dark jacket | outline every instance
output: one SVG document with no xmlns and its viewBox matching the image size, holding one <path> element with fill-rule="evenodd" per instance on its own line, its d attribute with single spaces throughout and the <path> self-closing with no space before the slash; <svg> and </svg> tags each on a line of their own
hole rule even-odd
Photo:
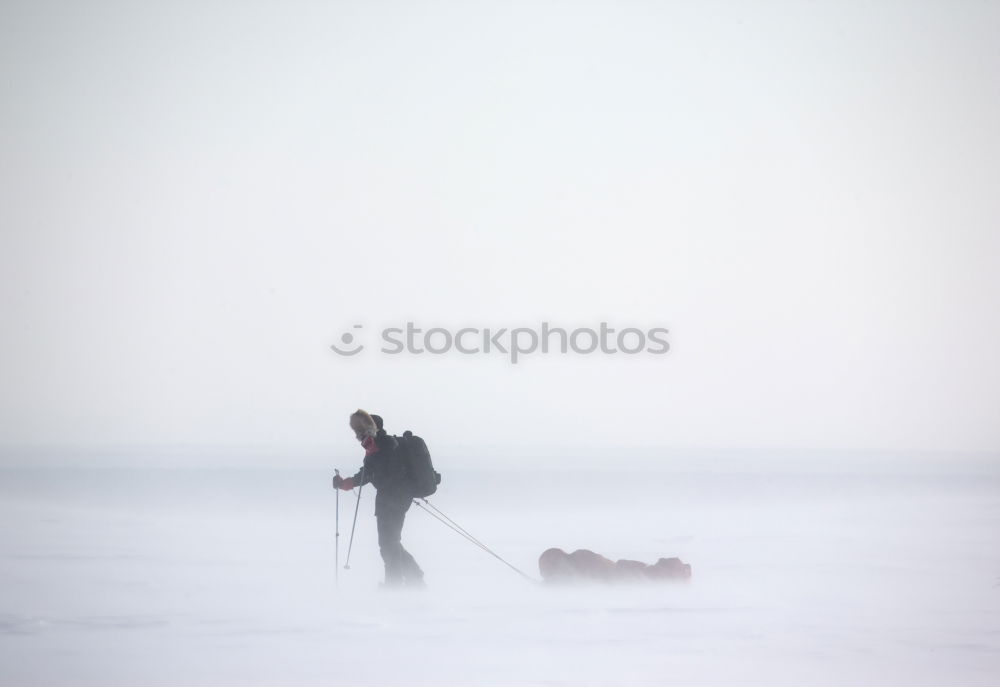
<svg viewBox="0 0 1000 687">
<path fill-rule="evenodd" d="M 373 484 L 377 491 L 376 498 L 376 516 L 383 509 L 408 505 L 412 498 L 412 488 L 408 480 L 397 440 L 380 429 L 375 438 L 376 445 L 380 448 L 377 452 L 365 457 L 362 468 L 352 478 L 356 487 L 369 483 Z"/>
</svg>

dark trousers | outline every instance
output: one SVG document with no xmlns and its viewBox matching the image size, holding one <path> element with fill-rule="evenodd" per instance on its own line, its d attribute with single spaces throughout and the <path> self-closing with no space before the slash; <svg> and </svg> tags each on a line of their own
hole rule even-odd
<svg viewBox="0 0 1000 687">
<path fill-rule="evenodd" d="M 410 498 L 403 500 L 383 500 L 377 504 L 376 513 L 379 547 L 385 566 L 385 579 L 387 584 L 410 583 L 422 580 L 423 573 L 413 557 L 401 544 L 401 534 L 406 513 L 412 502 Z"/>
</svg>

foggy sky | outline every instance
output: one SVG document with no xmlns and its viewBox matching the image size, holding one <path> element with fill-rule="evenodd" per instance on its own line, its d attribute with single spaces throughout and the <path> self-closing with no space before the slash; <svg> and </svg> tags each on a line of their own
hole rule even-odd
<svg viewBox="0 0 1000 687">
<path fill-rule="evenodd" d="M 446 445 L 560 445 L 976 451 L 999 450 L 1000 174 L 1000 5 L 985 2 L 753 3 L 30 2 L 0 5 L 0 299 L 0 445 L 351 446 L 346 415 L 361 406 Z M 411 321 L 426 327 L 656 326 L 670 329 L 667 356 L 530 356 L 516 365 L 492 356 L 336 356 L 327 347 L 357 323 L 370 332 Z"/>
</svg>

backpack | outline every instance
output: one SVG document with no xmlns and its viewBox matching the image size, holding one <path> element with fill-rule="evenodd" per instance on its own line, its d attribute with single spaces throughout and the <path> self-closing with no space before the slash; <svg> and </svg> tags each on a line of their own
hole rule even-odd
<svg viewBox="0 0 1000 687">
<path fill-rule="evenodd" d="M 411 487 L 412 495 L 417 498 L 424 498 L 435 493 L 438 485 L 441 480 L 441 475 L 434 470 L 429 451 L 423 439 L 408 430 L 401 436 L 396 437 L 402 457 L 407 481 Z"/>
</svg>

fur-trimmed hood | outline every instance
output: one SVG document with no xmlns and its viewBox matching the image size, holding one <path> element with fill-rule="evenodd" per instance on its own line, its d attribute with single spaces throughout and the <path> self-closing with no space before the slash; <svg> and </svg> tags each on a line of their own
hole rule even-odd
<svg viewBox="0 0 1000 687">
<path fill-rule="evenodd" d="M 370 414 L 362 409 L 357 409 L 350 417 L 349 423 L 352 430 L 360 437 L 376 437 L 378 431 L 376 423 Z"/>
</svg>

